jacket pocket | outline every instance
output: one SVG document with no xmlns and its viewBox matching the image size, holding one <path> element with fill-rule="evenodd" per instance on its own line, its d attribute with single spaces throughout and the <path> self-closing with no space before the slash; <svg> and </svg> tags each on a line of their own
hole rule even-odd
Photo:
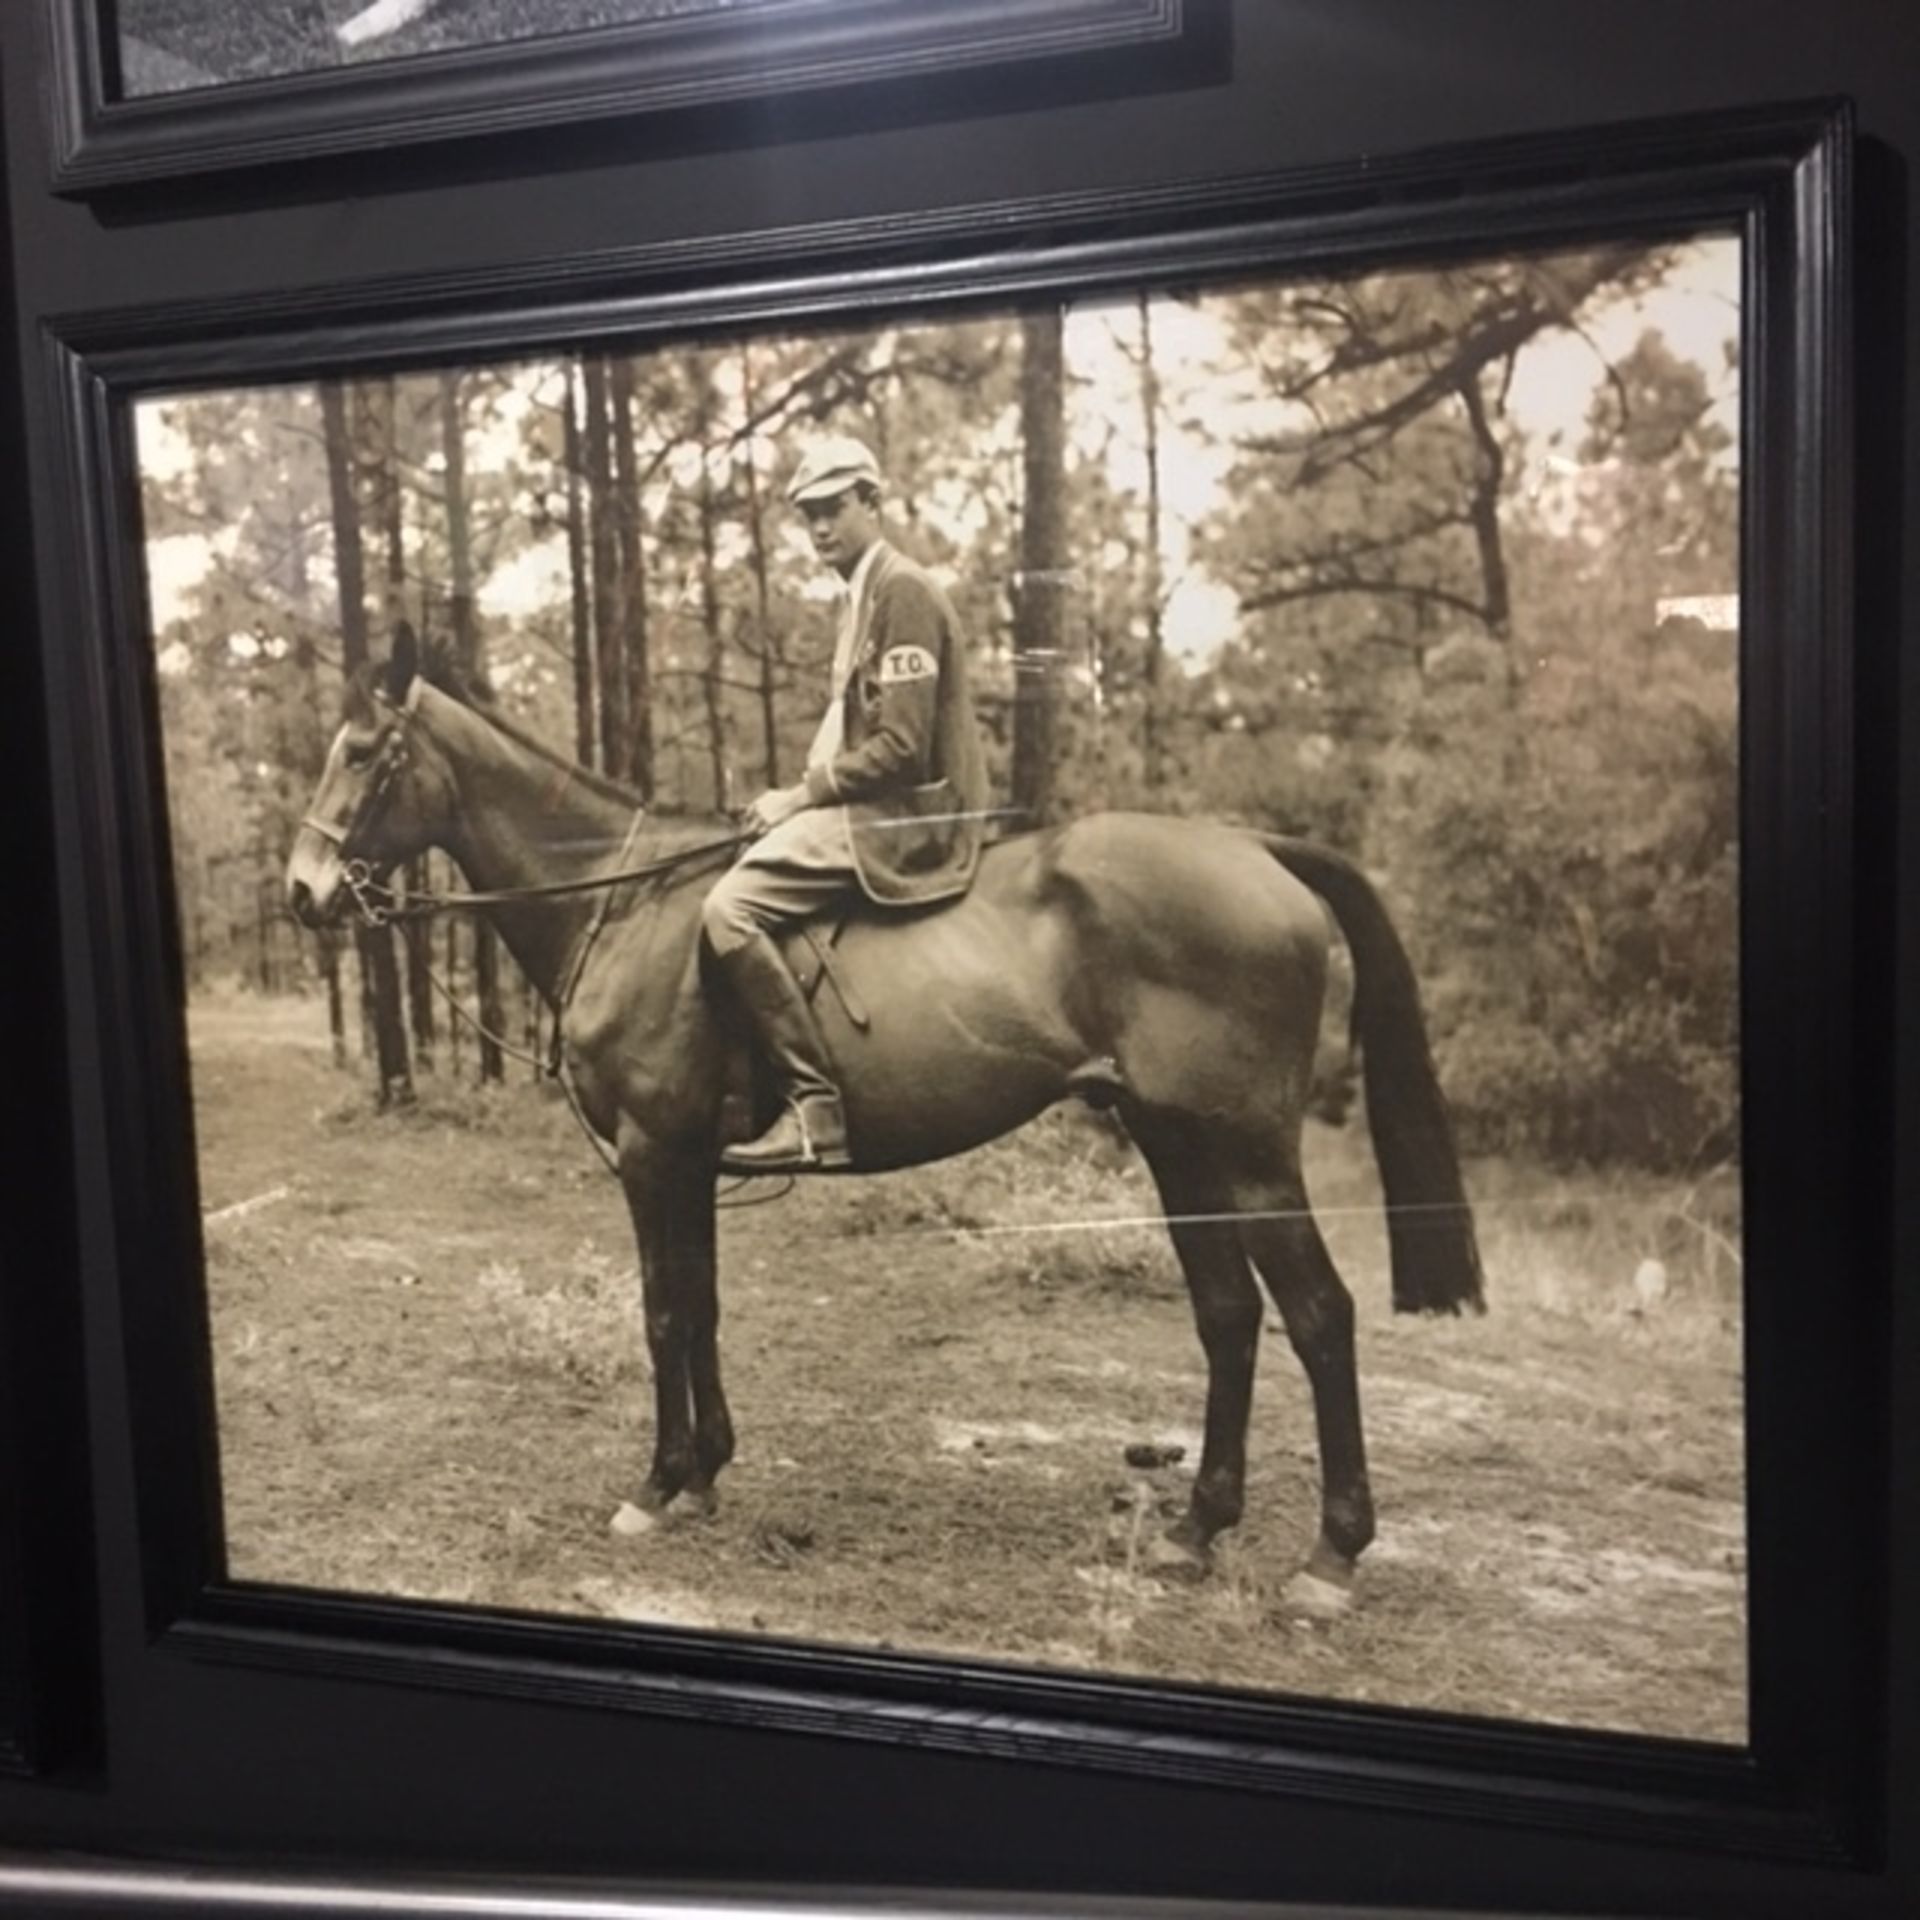
<svg viewBox="0 0 1920 1920">
<path fill-rule="evenodd" d="M 952 783 L 944 778 L 915 786 L 875 806 L 861 826 L 876 840 L 875 850 L 890 870 L 905 877 L 938 871 L 951 859 L 964 823 L 960 814 L 960 801 Z"/>
</svg>

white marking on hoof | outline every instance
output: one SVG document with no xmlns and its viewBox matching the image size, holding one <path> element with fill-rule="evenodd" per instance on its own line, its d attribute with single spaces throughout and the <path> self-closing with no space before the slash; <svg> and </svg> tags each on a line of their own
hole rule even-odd
<svg viewBox="0 0 1920 1920">
<path fill-rule="evenodd" d="M 1283 1594 L 1283 1607 L 1293 1617 L 1313 1621 L 1326 1622 L 1344 1618 L 1353 1606 L 1350 1588 L 1302 1569 L 1289 1582 Z"/>
<path fill-rule="evenodd" d="M 651 1533 L 659 1524 L 656 1517 L 630 1502 L 623 1502 L 609 1521 L 609 1531 L 623 1537 L 636 1537 Z"/>
</svg>

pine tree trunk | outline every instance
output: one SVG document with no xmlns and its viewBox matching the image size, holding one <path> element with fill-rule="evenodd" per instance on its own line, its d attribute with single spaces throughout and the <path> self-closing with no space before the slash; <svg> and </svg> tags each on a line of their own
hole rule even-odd
<svg viewBox="0 0 1920 1920">
<path fill-rule="evenodd" d="M 708 649 L 702 683 L 708 730 L 708 747 L 713 809 L 719 812 L 729 811 L 734 803 L 727 747 L 724 677 L 726 664 L 717 561 L 717 506 L 712 476 L 713 396 L 711 369 L 703 363 L 698 367 L 698 423 L 700 452 L 699 525 L 702 609 Z"/>
<path fill-rule="evenodd" d="M 427 941 L 418 935 L 401 932 L 399 937 L 405 960 L 408 1014 L 414 1040 L 413 1055 L 417 1070 L 434 1073 L 437 1038 L 435 997 L 431 979 L 431 955 Z M 407 864 L 404 884 L 409 895 L 427 892 L 431 885 L 431 857 L 426 855 Z"/>
<path fill-rule="evenodd" d="M 523 1035 L 525 1050 L 532 1060 L 531 1073 L 536 1082 L 543 1077 L 540 1025 L 541 1000 L 531 981 L 522 973 L 521 980 Z"/>
<path fill-rule="evenodd" d="M 580 397 L 574 362 L 569 362 L 566 373 L 563 454 L 566 478 L 568 555 L 570 588 L 576 759 L 584 766 L 596 765 L 595 685 L 591 606 L 584 495 L 584 454 L 579 423 Z"/>
<path fill-rule="evenodd" d="M 1469 512 L 1481 573 L 1485 624 L 1491 637 L 1504 643 L 1511 637 L 1511 590 L 1503 543 L 1500 519 L 1506 464 L 1505 454 L 1492 425 L 1476 372 L 1465 379 L 1460 390 L 1479 457 L 1479 469 Z"/>
<path fill-rule="evenodd" d="M 353 481 L 351 436 L 348 424 L 344 389 L 336 380 L 322 383 L 321 394 L 341 632 L 343 669 L 349 676 L 365 666 L 371 652 L 366 614 L 364 561 L 358 505 Z"/>
<path fill-rule="evenodd" d="M 374 1063 L 377 1077 L 379 1073 L 379 1026 L 376 1016 L 371 944 L 368 929 L 358 924 L 354 928 L 359 1019 L 359 1058 Z"/>
<path fill-rule="evenodd" d="M 326 989 L 329 1031 L 333 1064 L 337 1070 L 345 1070 L 349 1064 L 341 973 L 339 944 L 334 928 L 325 926 L 317 934 L 321 973 Z"/>
<path fill-rule="evenodd" d="M 460 991 L 459 970 L 459 914 L 449 914 L 446 923 L 446 983 L 449 992 L 457 997 Z M 455 1016 L 449 1020 L 450 1075 L 457 1083 L 462 1072 L 466 1038 L 466 1023 Z"/>
<path fill-rule="evenodd" d="M 1150 795 L 1163 784 L 1165 740 L 1162 677 L 1164 657 L 1164 576 L 1159 433 L 1160 394 L 1152 331 L 1150 298 L 1143 294 L 1139 301 L 1140 392 L 1146 471 L 1146 517 L 1143 591 L 1146 630 L 1142 667 L 1142 779 Z"/>
<path fill-rule="evenodd" d="M 499 1041 L 504 1018 L 500 982 L 500 959 L 498 943 L 489 927 L 477 924 L 474 930 L 474 963 L 475 989 L 480 1027 L 477 1037 L 479 1052 L 479 1072 L 481 1083 L 502 1081 L 504 1073 L 504 1058 Z"/>
<path fill-rule="evenodd" d="M 275 988 L 271 946 L 271 924 L 268 891 L 273 882 L 257 882 L 255 888 L 256 903 L 255 926 L 258 982 L 263 995 L 271 995 Z"/>
<path fill-rule="evenodd" d="M 379 1103 L 382 1108 L 411 1104 L 415 1096 L 402 1011 L 401 984 L 391 927 L 368 929 L 366 952 L 373 989 L 372 1005 L 380 1079 Z"/>
<path fill-rule="evenodd" d="M 465 428 L 458 374 L 442 373 L 439 388 L 451 606 L 456 659 L 464 675 L 477 684 L 485 681 L 485 662 L 474 594 L 465 458 Z M 474 929 L 474 968 L 480 1026 L 479 1049 L 481 1082 L 502 1080 L 504 1063 L 498 1039 L 502 1021 L 499 947 L 490 927 L 478 921 Z"/>
<path fill-rule="evenodd" d="M 404 506 L 398 442 L 398 398 L 395 380 L 389 375 L 377 385 L 378 407 L 369 406 L 369 439 L 367 469 L 378 505 L 385 554 L 383 616 L 389 638 L 405 614 L 406 563 L 404 529 Z"/>
<path fill-rule="evenodd" d="M 1068 574 L 1065 535 L 1063 313 L 1058 308 L 1026 317 L 1022 323 L 1023 356 L 1020 399 L 1024 493 L 1018 597 L 1015 622 L 1015 702 L 1011 785 L 1013 804 L 1030 825 L 1044 823 L 1053 812 L 1059 666 L 1063 658 Z"/>
<path fill-rule="evenodd" d="M 321 392 L 338 588 L 343 667 L 350 676 L 367 666 L 370 652 L 365 593 L 365 572 L 359 500 L 354 482 L 352 450 L 344 392 L 338 382 L 325 382 Z M 363 986 L 363 1010 L 377 1064 L 380 1107 L 411 1102 L 413 1090 L 391 929 L 360 927 L 356 935 Z"/>
<path fill-rule="evenodd" d="M 760 483 L 749 446 L 745 468 L 751 560 L 754 582 L 757 623 L 758 687 L 763 737 L 764 785 L 771 790 L 782 784 L 777 721 L 776 682 L 777 651 L 771 610 L 771 584 Z M 754 419 L 757 404 L 751 346 L 743 346 L 741 352 L 743 403 L 747 419 Z"/>
<path fill-rule="evenodd" d="M 621 586 L 622 646 L 626 700 L 625 763 L 611 771 L 631 782 L 645 800 L 652 800 L 654 789 L 645 528 L 635 457 L 634 371 L 632 358 L 622 355 L 609 360 L 609 379 L 613 464 Z"/>
<path fill-rule="evenodd" d="M 369 451 L 369 467 L 378 499 L 385 554 L 383 606 L 389 636 L 405 618 L 406 556 L 398 390 L 393 376 L 387 376 L 378 386 L 377 430 Z M 422 942 L 397 932 L 404 958 L 407 1015 L 413 1038 L 413 1060 L 417 1071 L 434 1071 L 435 1009 L 427 952 Z M 406 893 L 416 894 L 427 890 L 428 861 L 423 857 L 408 863 L 403 875 Z"/>
<path fill-rule="evenodd" d="M 606 357 L 592 355 L 584 362 L 584 447 L 588 502 L 588 538 L 592 595 L 592 622 L 599 697 L 600 767 L 615 776 L 627 761 L 625 733 L 628 716 L 625 679 L 617 525 L 618 513 L 613 486 Z"/>
</svg>

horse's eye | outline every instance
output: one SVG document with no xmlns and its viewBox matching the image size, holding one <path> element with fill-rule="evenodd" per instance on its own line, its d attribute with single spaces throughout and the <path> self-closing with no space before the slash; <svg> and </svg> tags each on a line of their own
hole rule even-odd
<svg viewBox="0 0 1920 1920">
<path fill-rule="evenodd" d="M 375 756 L 375 749 L 371 743 L 357 742 L 347 745 L 344 755 L 344 763 L 349 770 L 364 770 L 372 764 Z"/>
</svg>

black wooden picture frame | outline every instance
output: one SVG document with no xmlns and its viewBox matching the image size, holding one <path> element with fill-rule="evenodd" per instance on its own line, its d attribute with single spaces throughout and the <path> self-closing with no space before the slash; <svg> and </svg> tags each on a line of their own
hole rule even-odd
<svg viewBox="0 0 1920 1920">
<path fill-rule="evenodd" d="M 62 1211 L 71 1187 L 65 1120 L 56 1095 L 39 1125 L 12 1149 L 14 1188 L 0 1230 L 0 1776 L 84 1775 L 98 1760 L 97 1617 L 79 1299 L 70 1281 L 74 1264 L 73 1238 Z M 12 941 L 0 967 L 0 1004 L 55 1009 L 62 993 L 57 941 Z M 28 524 L 25 431 L 20 386 L 4 378 L 0 390 L 0 493 L 18 524 Z M 9 1062 L 21 1088 L 60 1086 L 58 1021 L 24 1022 Z M 43 818 L 51 802 L 44 746 L 22 730 L 10 739 L 26 818 Z M 34 648 L 11 649 L 0 671 L 0 700 L 14 714 L 30 713 L 43 695 Z M 0 364 L 18 364 L 9 218 L 0 206 Z M 52 899 L 54 875 L 37 842 L 25 834 L 15 850 L 17 884 L 38 898 Z"/>
<path fill-rule="evenodd" d="M 16 1217 L 9 1221 L 0 1276 L 0 1775 L 78 1782 L 97 1776 L 101 1737 L 92 1523 L 78 1300 L 58 1276 L 71 1271 L 72 1245 L 56 1210 L 67 1183 L 52 1132 L 17 1154 L 23 1178 Z M 7 971 L 9 1005 L 48 1004 L 57 987 L 53 949 L 45 947 Z M 30 1040 L 21 1054 L 39 1050 Z"/>
<path fill-rule="evenodd" d="M 10 1469 L 0 1476 L 0 1564 L 7 1572 L 0 1580 L 0 1772 L 29 1775 L 39 1770 L 45 1713 L 38 1699 L 38 1670 L 30 1594 L 32 1544 L 25 1503 L 25 1477 L 21 1470 L 25 1423 L 20 1405 L 20 1384 L 11 1366 L 0 1378 L 0 1442 Z M 0 1350 L 11 1360 L 18 1347 L 10 1336 Z"/>
<path fill-rule="evenodd" d="M 9 1365 L 0 1381 L 0 1523 L 0 1773 L 32 1778 L 84 1766 L 95 1757 L 96 1715 L 92 1681 L 90 1554 L 83 1489 L 84 1453 L 62 1408 L 28 1386 L 21 1367 Z M 6 1351 L 10 1362 L 19 1352 L 18 1335 L 31 1323 L 15 1301 L 0 1301 Z"/>
<path fill-rule="evenodd" d="M 599 129 L 619 145 L 647 117 L 748 106 L 886 84 L 911 86 L 920 112 L 936 86 L 962 79 L 1003 91 L 1036 74 L 1080 86 L 1175 77 L 1200 40 L 1218 37 L 1215 0 L 768 0 L 729 12 L 600 29 L 157 95 L 115 98 L 113 29 L 102 0 L 49 0 L 54 77 L 52 187 L 63 195 L 159 186 L 265 169 L 285 170 L 373 156 L 384 177 L 414 149 L 536 135 L 570 137 Z"/>
<path fill-rule="evenodd" d="M 429 277 L 266 298 L 76 314 L 48 326 L 44 367 L 63 427 L 68 641 L 48 657 L 79 801 L 61 827 L 83 884 L 90 971 L 67 988 L 97 1019 L 125 1396 L 132 1427 L 145 1623 L 156 1645 L 189 1660 L 1027 1760 L 1588 1838 L 1832 1866 L 1872 1866 L 1886 1818 L 1874 1786 L 1884 1704 L 1882 1428 L 1887 1412 L 1882 1083 L 1871 1067 L 1889 912 L 1864 886 L 1853 791 L 1864 728 L 1854 693 L 1849 112 L 1819 103 L 1502 142 L 1309 173 L 982 207 L 558 260 L 440 284 Z M 221 1577 L 216 1442 L 154 687 L 148 658 L 129 403 L 146 393 L 831 318 L 967 310 L 1030 295 L 1118 293 L 1256 271 L 1383 266 L 1471 252 L 1711 230 L 1736 232 L 1745 244 L 1742 626 L 1743 1049 L 1752 1739 L 1747 1750 L 994 1666 L 245 1586 Z"/>
<path fill-rule="evenodd" d="M 19 1167 L 41 1175 L 39 1205 L 24 1181 L 15 1217 L 8 1221 L 0 1280 L 0 1775 L 81 1778 L 91 1773 L 98 1759 L 99 1721 L 92 1527 L 77 1298 L 56 1276 L 70 1270 L 71 1243 L 54 1208 L 67 1183 L 51 1134 L 19 1153 Z M 7 968 L 8 1004 L 44 1004 L 57 989 L 53 951 L 46 947 Z"/>
</svg>

